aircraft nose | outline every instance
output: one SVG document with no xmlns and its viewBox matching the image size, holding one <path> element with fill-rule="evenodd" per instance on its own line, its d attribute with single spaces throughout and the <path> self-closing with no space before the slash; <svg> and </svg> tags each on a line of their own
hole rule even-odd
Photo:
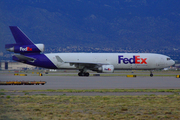
<svg viewBox="0 0 180 120">
<path fill-rule="evenodd" d="M 173 59 L 171 64 L 172 66 L 175 65 L 175 61 Z"/>
</svg>

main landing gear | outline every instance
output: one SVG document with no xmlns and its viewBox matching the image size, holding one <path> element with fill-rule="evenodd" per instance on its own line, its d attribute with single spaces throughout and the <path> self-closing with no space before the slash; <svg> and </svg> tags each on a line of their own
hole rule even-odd
<svg viewBox="0 0 180 120">
<path fill-rule="evenodd" d="M 153 77 L 153 74 L 151 70 L 150 73 L 150 77 Z"/>
<path fill-rule="evenodd" d="M 88 72 L 80 72 L 79 71 L 78 76 L 87 76 L 88 78 L 89 74 Z"/>
<path fill-rule="evenodd" d="M 88 78 L 89 74 L 89 73 L 85 71 L 88 71 L 86 70 L 88 69 L 84 68 L 81 70 L 80 71 L 78 74 L 78 76 L 87 76 Z"/>
</svg>

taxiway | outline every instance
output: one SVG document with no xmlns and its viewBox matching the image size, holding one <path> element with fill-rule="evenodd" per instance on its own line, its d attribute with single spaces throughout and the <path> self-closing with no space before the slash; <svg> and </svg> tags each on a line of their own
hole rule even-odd
<svg viewBox="0 0 180 120">
<path fill-rule="evenodd" d="M 44 81 L 48 82 L 44 85 L 0 85 L 0 89 L 9 90 L 38 90 L 57 89 L 180 89 L 180 80 L 179 78 L 171 77 L 142 77 L 130 78 L 119 76 L 108 77 L 96 76 L 85 77 L 71 76 L 9 76 L 1 75 L 0 78 L 1 81 L 34 81 L 32 80 L 39 81 Z"/>
</svg>

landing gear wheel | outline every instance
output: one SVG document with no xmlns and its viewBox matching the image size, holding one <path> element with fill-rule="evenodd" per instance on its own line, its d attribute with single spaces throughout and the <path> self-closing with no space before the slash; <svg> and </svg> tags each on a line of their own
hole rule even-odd
<svg viewBox="0 0 180 120">
<path fill-rule="evenodd" d="M 81 71 L 80 73 L 79 71 L 78 76 L 82 76 Z"/>
<path fill-rule="evenodd" d="M 150 77 L 153 77 L 153 74 L 151 70 L 150 73 Z"/>
<path fill-rule="evenodd" d="M 151 72 L 150 77 L 153 77 L 153 74 Z"/>
<path fill-rule="evenodd" d="M 88 71 L 87 73 L 86 71 L 85 76 L 87 76 L 88 78 L 89 74 Z"/>
<path fill-rule="evenodd" d="M 80 72 L 79 71 L 78 76 L 87 76 L 88 78 L 89 74 L 90 73 L 86 72 L 84 73 Z"/>
</svg>

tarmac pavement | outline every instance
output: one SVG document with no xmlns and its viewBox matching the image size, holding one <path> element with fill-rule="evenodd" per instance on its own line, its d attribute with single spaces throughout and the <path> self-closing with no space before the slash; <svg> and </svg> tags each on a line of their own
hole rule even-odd
<svg viewBox="0 0 180 120">
<path fill-rule="evenodd" d="M 108 77 L 96 76 L 85 77 L 71 76 L 15 76 L 1 75 L 0 77 L 0 81 L 44 81 L 48 82 L 44 85 L 0 85 L 0 89 L 11 90 L 38 90 L 57 89 L 180 89 L 180 78 L 170 77 L 142 77 L 130 78 L 119 76 Z"/>
</svg>

